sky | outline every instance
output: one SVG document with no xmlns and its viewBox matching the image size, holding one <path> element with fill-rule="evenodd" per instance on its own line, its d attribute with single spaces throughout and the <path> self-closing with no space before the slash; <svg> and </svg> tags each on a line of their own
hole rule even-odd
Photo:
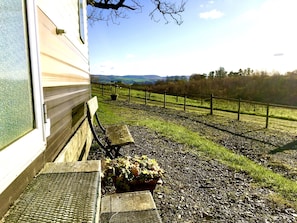
<svg viewBox="0 0 297 223">
<path fill-rule="evenodd" d="M 183 19 L 182 25 L 176 25 L 172 20 L 168 25 L 162 19 L 158 22 L 152 20 L 149 16 L 151 1 L 143 0 L 144 7 L 142 13 L 128 13 L 129 18 L 119 20 L 118 24 L 108 23 L 101 21 L 88 26 L 90 66 L 90 74 L 117 75 L 152 75 L 167 76 L 201 74 L 216 70 L 223 66 L 227 72 L 248 68 L 259 71 L 276 72 L 283 73 L 297 69 L 297 31 L 296 27 L 297 15 L 296 10 L 297 0 L 188 0 L 182 15 Z"/>
</svg>

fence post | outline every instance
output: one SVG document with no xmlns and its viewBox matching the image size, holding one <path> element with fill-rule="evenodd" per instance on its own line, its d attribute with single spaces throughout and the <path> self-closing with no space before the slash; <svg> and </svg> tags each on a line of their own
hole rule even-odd
<svg viewBox="0 0 297 223">
<path fill-rule="evenodd" d="M 213 115 L 213 94 L 211 94 L 210 107 L 210 115 Z"/>
<path fill-rule="evenodd" d="M 163 107 L 166 108 L 166 90 L 164 93 L 164 103 Z"/>
<path fill-rule="evenodd" d="M 145 105 L 147 105 L 147 90 L 145 90 Z"/>
<path fill-rule="evenodd" d="M 131 86 L 129 86 L 129 96 L 128 101 L 130 104 L 131 98 Z"/>
<path fill-rule="evenodd" d="M 184 111 L 186 111 L 186 99 L 187 97 L 185 93 L 184 98 Z"/>
<path fill-rule="evenodd" d="M 238 102 L 238 118 L 237 118 L 239 122 L 240 118 L 240 114 L 241 104 L 241 100 L 239 97 Z"/>
<path fill-rule="evenodd" d="M 266 128 L 268 128 L 269 120 L 269 102 L 267 105 L 266 118 Z"/>
<path fill-rule="evenodd" d="M 104 96 L 104 85 L 102 83 L 101 87 L 102 87 L 101 91 L 102 89 L 102 96 Z"/>
</svg>

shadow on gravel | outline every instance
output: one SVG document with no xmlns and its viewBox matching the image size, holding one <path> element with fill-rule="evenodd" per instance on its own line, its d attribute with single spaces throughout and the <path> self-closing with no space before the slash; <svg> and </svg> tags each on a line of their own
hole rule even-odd
<svg viewBox="0 0 297 223">
<path fill-rule="evenodd" d="M 263 128 L 255 129 L 244 132 L 236 132 L 223 127 L 224 126 L 217 125 L 212 123 L 206 122 L 202 119 L 203 120 L 198 119 L 201 117 L 205 117 L 205 115 L 195 115 L 195 117 L 190 117 L 184 114 L 177 113 L 179 112 L 175 110 L 166 110 L 168 114 L 173 115 L 179 118 L 186 119 L 187 119 L 193 122 L 199 123 L 217 130 L 231 134 L 235 136 L 241 137 L 245 139 L 247 139 L 258 142 L 275 147 L 279 147 L 279 145 L 274 144 L 269 141 L 250 136 L 246 135 L 252 132 L 256 132 L 264 130 L 266 128 Z M 164 113 L 164 108 L 153 106 L 145 106 L 145 110 L 155 113 L 163 115 Z M 144 106 L 143 105 L 131 104 L 123 103 L 122 101 L 121 105 L 127 106 L 134 109 L 140 110 L 144 110 Z"/>
<path fill-rule="evenodd" d="M 241 133 L 237 133 L 235 132 L 210 123 L 208 123 L 194 119 L 191 120 L 200 123 L 204 125 L 215 129 L 221 131 L 226 132 L 233 135 L 245 138 L 246 139 L 247 139 L 259 142 L 265 144 L 271 145 L 272 146 L 276 147 L 278 146 L 274 144 L 264 140 L 258 139 L 254 137 L 247 136 L 246 134 L 253 132 L 261 131 L 262 130 L 266 128 L 254 129 L 256 130 L 250 130 L 246 132 Z M 297 145 L 297 142 L 296 143 Z"/>
<path fill-rule="evenodd" d="M 274 154 L 290 150 L 297 150 L 297 140 L 292 142 L 291 142 L 283 146 L 273 150 L 268 153 L 270 154 Z"/>
</svg>

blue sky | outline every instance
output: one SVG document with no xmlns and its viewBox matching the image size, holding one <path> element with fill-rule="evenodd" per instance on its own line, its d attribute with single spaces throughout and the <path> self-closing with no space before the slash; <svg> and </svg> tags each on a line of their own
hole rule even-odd
<svg viewBox="0 0 297 223">
<path fill-rule="evenodd" d="M 149 18 L 150 7 L 145 7 L 142 13 L 128 13 L 129 18 L 120 20 L 120 24 L 98 22 L 89 27 L 89 44 L 90 66 L 91 74 L 120 75 L 145 75 L 154 74 L 162 76 L 185 75 L 190 75 L 194 73 L 208 73 L 223 67 L 228 71 L 236 71 L 250 67 L 255 70 L 278 71 L 282 73 L 297 69 L 297 32 L 296 27 L 297 15 L 296 11 L 297 1 L 293 0 L 204 0 L 188 0 L 183 17 L 183 24 L 179 26 L 173 22 L 166 24 L 162 19 L 157 23 Z M 151 5 L 150 1 L 143 0 L 147 6 Z"/>
</svg>

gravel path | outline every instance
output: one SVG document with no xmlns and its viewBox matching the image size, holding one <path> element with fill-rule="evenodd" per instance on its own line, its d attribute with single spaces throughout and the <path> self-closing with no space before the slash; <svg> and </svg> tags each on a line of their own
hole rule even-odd
<svg viewBox="0 0 297 223">
<path fill-rule="evenodd" d="M 267 189 L 255 187 L 251 178 L 244 173 L 235 171 L 208 157 L 191 153 L 191 149 L 185 145 L 170 140 L 147 128 L 136 126 L 128 126 L 135 140 L 135 145 L 124 147 L 124 155 L 139 155 L 146 154 L 151 157 L 157 159 L 160 165 L 166 172 L 163 185 L 157 187 L 154 193 L 154 199 L 164 223 L 183 222 L 187 223 L 202 222 L 297 222 L 297 212 L 293 209 L 284 205 L 277 204 L 267 198 L 272 192 Z M 291 164 L 296 166 L 296 151 L 292 150 L 287 153 L 272 153 L 283 146 L 296 140 L 294 135 L 273 130 L 260 129 L 250 123 L 239 122 L 232 120 L 223 119 L 213 116 L 201 116 L 154 107 L 127 104 L 118 102 L 123 106 L 128 106 L 135 109 L 144 109 L 169 121 L 173 121 L 225 146 L 237 153 L 242 154 L 292 179 L 296 179 L 296 174 L 289 167 L 285 168 L 280 165 L 272 165 L 272 159 L 277 161 L 289 159 Z M 103 155 L 96 150 L 92 150 L 88 159 L 100 159 Z M 103 193 L 113 192 L 108 188 L 103 188 Z"/>
</svg>

